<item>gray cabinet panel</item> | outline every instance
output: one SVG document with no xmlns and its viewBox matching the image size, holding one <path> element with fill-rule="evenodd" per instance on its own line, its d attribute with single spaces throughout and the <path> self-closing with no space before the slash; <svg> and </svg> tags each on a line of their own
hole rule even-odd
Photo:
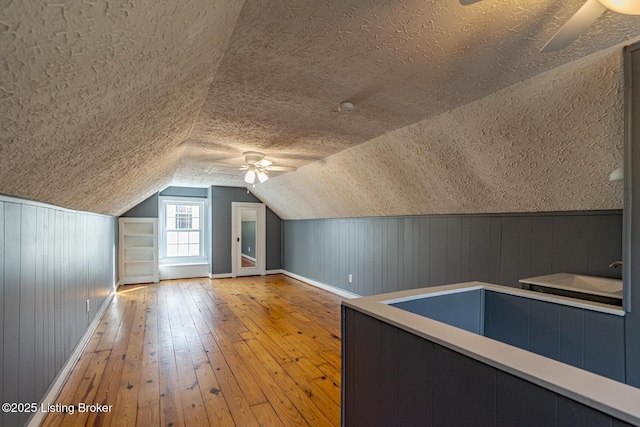
<svg viewBox="0 0 640 427">
<path fill-rule="evenodd" d="M 611 427 L 612 422 L 612 418 L 609 416 L 563 396 L 558 396 L 558 427 L 574 427 L 578 426 L 591 427 Z"/>
<path fill-rule="evenodd" d="M 544 302 L 533 300 L 529 300 L 529 350 L 535 353 L 551 358 L 555 360 L 559 360 L 560 352 L 560 310 L 561 306 Z"/>
<path fill-rule="evenodd" d="M 496 426 L 496 374 L 495 369 L 439 345 L 434 345 L 434 349 L 433 412 L 433 426 Z"/>
<path fill-rule="evenodd" d="M 624 354 L 625 349 L 624 336 L 624 317 L 613 316 L 602 313 L 584 310 L 584 369 L 623 382 L 625 381 Z"/>
<path fill-rule="evenodd" d="M 565 306 L 560 308 L 560 345 L 559 361 L 578 367 L 583 368 L 584 343 L 583 339 L 584 335 L 584 314 L 583 310 Z"/>
<path fill-rule="evenodd" d="M 556 427 L 557 397 L 555 393 L 503 372 L 497 370 L 496 389 L 496 400 L 497 426 L 540 427 Z"/>
<path fill-rule="evenodd" d="M 379 387 L 383 392 L 380 419 L 378 422 L 380 426 L 401 426 L 397 423 L 399 412 L 399 406 L 404 395 L 402 388 L 399 384 L 400 371 L 402 368 L 398 358 L 400 357 L 401 349 L 399 345 L 399 335 L 402 331 L 388 324 L 381 323 L 381 342 L 385 344 L 381 346 L 380 361 L 381 366 Z"/>
<path fill-rule="evenodd" d="M 486 291 L 485 296 L 486 305 L 485 314 L 487 320 L 485 324 L 485 336 L 524 349 L 529 349 L 529 300 L 496 292 Z"/>
<path fill-rule="evenodd" d="M 397 411 L 397 426 L 425 426 L 434 425 L 431 416 L 433 412 L 434 386 L 434 378 L 433 359 L 434 345 L 428 341 L 402 330 L 397 331 L 397 401 L 396 405 Z M 385 347 L 388 341 L 383 341 Z M 389 328 L 397 329 L 395 327 L 387 326 Z M 386 426 L 393 424 L 382 424 Z"/>
</svg>

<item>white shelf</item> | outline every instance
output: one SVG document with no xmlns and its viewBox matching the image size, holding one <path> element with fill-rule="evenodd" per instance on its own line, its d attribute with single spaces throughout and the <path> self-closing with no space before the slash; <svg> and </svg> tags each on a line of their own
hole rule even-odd
<svg viewBox="0 0 640 427">
<path fill-rule="evenodd" d="M 159 282 L 158 254 L 158 243 L 157 218 L 119 218 L 120 229 L 119 260 L 119 275 L 121 284 L 126 284 Z"/>
</svg>

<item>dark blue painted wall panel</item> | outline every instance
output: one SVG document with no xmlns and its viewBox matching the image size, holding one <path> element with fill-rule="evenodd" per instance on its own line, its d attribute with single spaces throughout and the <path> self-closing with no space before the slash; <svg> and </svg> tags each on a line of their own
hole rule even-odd
<svg viewBox="0 0 640 427">
<path fill-rule="evenodd" d="M 342 425 L 351 426 L 484 426 L 589 426 L 628 427 L 626 423 L 542 387 L 536 385 L 379 320 L 347 307 L 343 306 Z"/>
<path fill-rule="evenodd" d="M 624 317 L 524 298 L 485 290 L 485 320 L 484 335 L 488 337 L 589 371 L 621 382 L 625 382 L 625 368 Z"/>
<path fill-rule="evenodd" d="M 420 298 L 412 300 L 390 304 L 391 306 L 457 327 L 477 334 L 481 334 L 483 321 L 482 314 L 482 290 L 477 290 L 469 291 L 424 298 Z"/>
<path fill-rule="evenodd" d="M 413 217 L 294 220 L 283 221 L 284 236 L 283 265 L 285 270 L 333 286 L 363 295 L 476 280 L 510 286 L 519 287 L 518 279 L 561 271 L 573 273 L 608 270 L 608 276 L 620 278 L 620 272 L 601 265 L 605 260 L 621 258 L 620 236 L 614 234 L 621 226 L 621 211 L 546 214 L 461 215 Z M 351 285 L 347 279 L 351 272 L 354 281 Z M 580 247 L 569 252 L 568 247 Z"/>
</svg>

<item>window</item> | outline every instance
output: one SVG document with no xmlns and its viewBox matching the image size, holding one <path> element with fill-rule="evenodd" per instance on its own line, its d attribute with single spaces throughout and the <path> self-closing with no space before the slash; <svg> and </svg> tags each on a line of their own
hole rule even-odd
<svg viewBox="0 0 640 427">
<path fill-rule="evenodd" d="M 195 257 L 206 258 L 205 241 L 205 202 L 192 199 L 172 198 L 161 198 L 161 258 L 191 258 Z"/>
</svg>

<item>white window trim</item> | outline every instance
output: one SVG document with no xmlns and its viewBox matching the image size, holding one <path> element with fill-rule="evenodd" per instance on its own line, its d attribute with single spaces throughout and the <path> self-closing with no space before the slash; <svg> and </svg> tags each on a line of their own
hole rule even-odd
<svg viewBox="0 0 640 427">
<path fill-rule="evenodd" d="M 208 262 L 208 216 L 207 207 L 208 203 L 207 199 L 190 197 L 164 196 L 159 196 L 158 222 L 159 228 L 159 264 L 199 264 Z M 201 210 L 200 223 L 200 232 L 201 256 L 166 257 L 166 205 L 177 203 L 182 203 L 195 205 L 199 205 Z"/>
</svg>

